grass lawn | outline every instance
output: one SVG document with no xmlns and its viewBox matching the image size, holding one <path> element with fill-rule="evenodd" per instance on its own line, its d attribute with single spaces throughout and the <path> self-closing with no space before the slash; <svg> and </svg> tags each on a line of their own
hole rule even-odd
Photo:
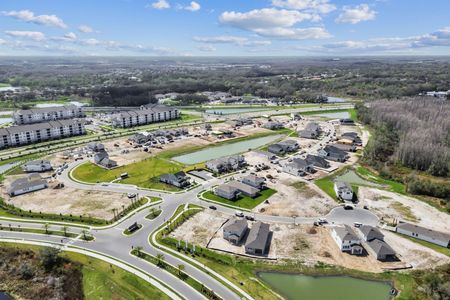
<svg viewBox="0 0 450 300">
<path fill-rule="evenodd" d="M 150 212 L 146 217 L 146 219 L 152 220 L 156 218 L 161 214 L 162 210 L 158 209 L 151 208 Z"/>
<path fill-rule="evenodd" d="M 321 189 L 326 193 L 332 198 L 337 201 L 338 201 L 336 194 L 334 190 L 334 184 L 333 180 L 334 176 L 328 176 L 324 177 L 315 181 L 314 183 Z"/>
<path fill-rule="evenodd" d="M 276 190 L 270 189 L 266 189 L 261 191 L 259 196 L 255 198 L 249 198 L 251 197 L 241 195 L 237 200 L 229 200 L 216 195 L 212 191 L 208 191 L 203 194 L 203 198 L 222 203 L 229 205 L 248 209 L 252 209 L 264 201 L 277 192 Z"/>
<path fill-rule="evenodd" d="M 66 252 L 61 255 L 72 260 L 83 264 L 82 270 L 83 278 L 83 287 L 86 300 L 111 299 L 169 299 L 169 297 L 156 288 L 140 278 L 122 269 L 105 262 L 77 253 Z"/>
<path fill-rule="evenodd" d="M 166 173 L 174 173 L 182 170 L 181 166 L 164 159 L 156 157 L 152 157 L 141 161 L 126 165 L 110 170 L 105 169 L 90 162 L 80 165 L 73 171 L 72 176 L 76 179 L 85 182 L 93 183 L 100 182 L 109 182 L 119 177 L 123 173 L 128 173 L 129 177 L 119 182 L 123 184 L 133 184 L 145 188 L 149 188 L 173 191 L 180 191 L 176 187 L 159 182 L 159 175 Z"/>
</svg>

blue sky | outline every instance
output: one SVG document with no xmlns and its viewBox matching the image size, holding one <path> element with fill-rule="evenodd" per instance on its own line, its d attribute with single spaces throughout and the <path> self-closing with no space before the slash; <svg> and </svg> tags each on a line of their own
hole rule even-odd
<svg viewBox="0 0 450 300">
<path fill-rule="evenodd" d="M 273 56 L 284 55 L 297 56 L 385 55 L 450 55 L 450 1 L 445 0 L 249 0 L 78 0 L 0 0 L 0 55 L 126 55 L 147 56 L 170 55 L 193 56 Z"/>
</svg>

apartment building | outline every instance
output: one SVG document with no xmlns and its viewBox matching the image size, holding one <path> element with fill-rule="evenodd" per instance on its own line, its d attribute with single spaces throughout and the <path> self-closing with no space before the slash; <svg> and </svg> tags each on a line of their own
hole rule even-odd
<svg viewBox="0 0 450 300">
<path fill-rule="evenodd" d="M 140 109 L 121 112 L 112 116 L 111 120 L 114 127 L 119 127 L 123 128 L 144 125 L 152 123 L 169 121 L 180 117 L 180 114 L 177 108 L 159 104 L 151 104 L 153 105 L 142 106 Z"/>
<path fill-rule="evenodd" d="M 31 124 L 50 121 L 75 118 L 81 118 L 86 117 L 82 107 L 80 107 L 73 105 L 69 105 L 67 106 L 53 107 L 39 108 L 35 108 L 24 110 L 18 110 L 13 113 L 13 119 L 15 124 L 18 125 Z"/>
<path fill-rule="evenodd" d="M 86 132 L 83 120 L 67 119 L 68 120 L 49 121 L 51 122 L 38 123 L 30 125 L 22 125 L 5 128 L 0 129 L 0 148 L 5 148 L 29 144 L 67 137 L 85 134 Z"/>
</svg>

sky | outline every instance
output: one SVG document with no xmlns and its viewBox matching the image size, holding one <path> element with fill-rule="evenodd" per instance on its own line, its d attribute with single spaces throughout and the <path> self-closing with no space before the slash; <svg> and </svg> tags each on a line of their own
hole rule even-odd
<svg viewBox="0 0 450 300">
<path fill-rule="evenodd" d="M 0 55 L 117 56 L 322 56 L 379 55 L 450 55 L 450 0 L 194 0 L 0 0 Z"/>
</svg>

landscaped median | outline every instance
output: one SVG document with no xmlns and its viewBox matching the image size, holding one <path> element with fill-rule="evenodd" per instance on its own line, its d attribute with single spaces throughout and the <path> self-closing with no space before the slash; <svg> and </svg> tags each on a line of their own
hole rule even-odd
<svg viewBox="0 0 450 300">
<path fill-rule="evenodd" d="M 253 198 L 243 195 L 239 195 L 236 200 L 229 200 L 219 196 L 215 195 L 212 190 L 208 191 L 204 191 L 199 194 L 198 197 L 203 200 L 225 206 L 239 209 L 250 210 L 262 203 L 278 191 L 268 188 L 267 189 L 261 190 L 258 197 Z"/>
</svg>

